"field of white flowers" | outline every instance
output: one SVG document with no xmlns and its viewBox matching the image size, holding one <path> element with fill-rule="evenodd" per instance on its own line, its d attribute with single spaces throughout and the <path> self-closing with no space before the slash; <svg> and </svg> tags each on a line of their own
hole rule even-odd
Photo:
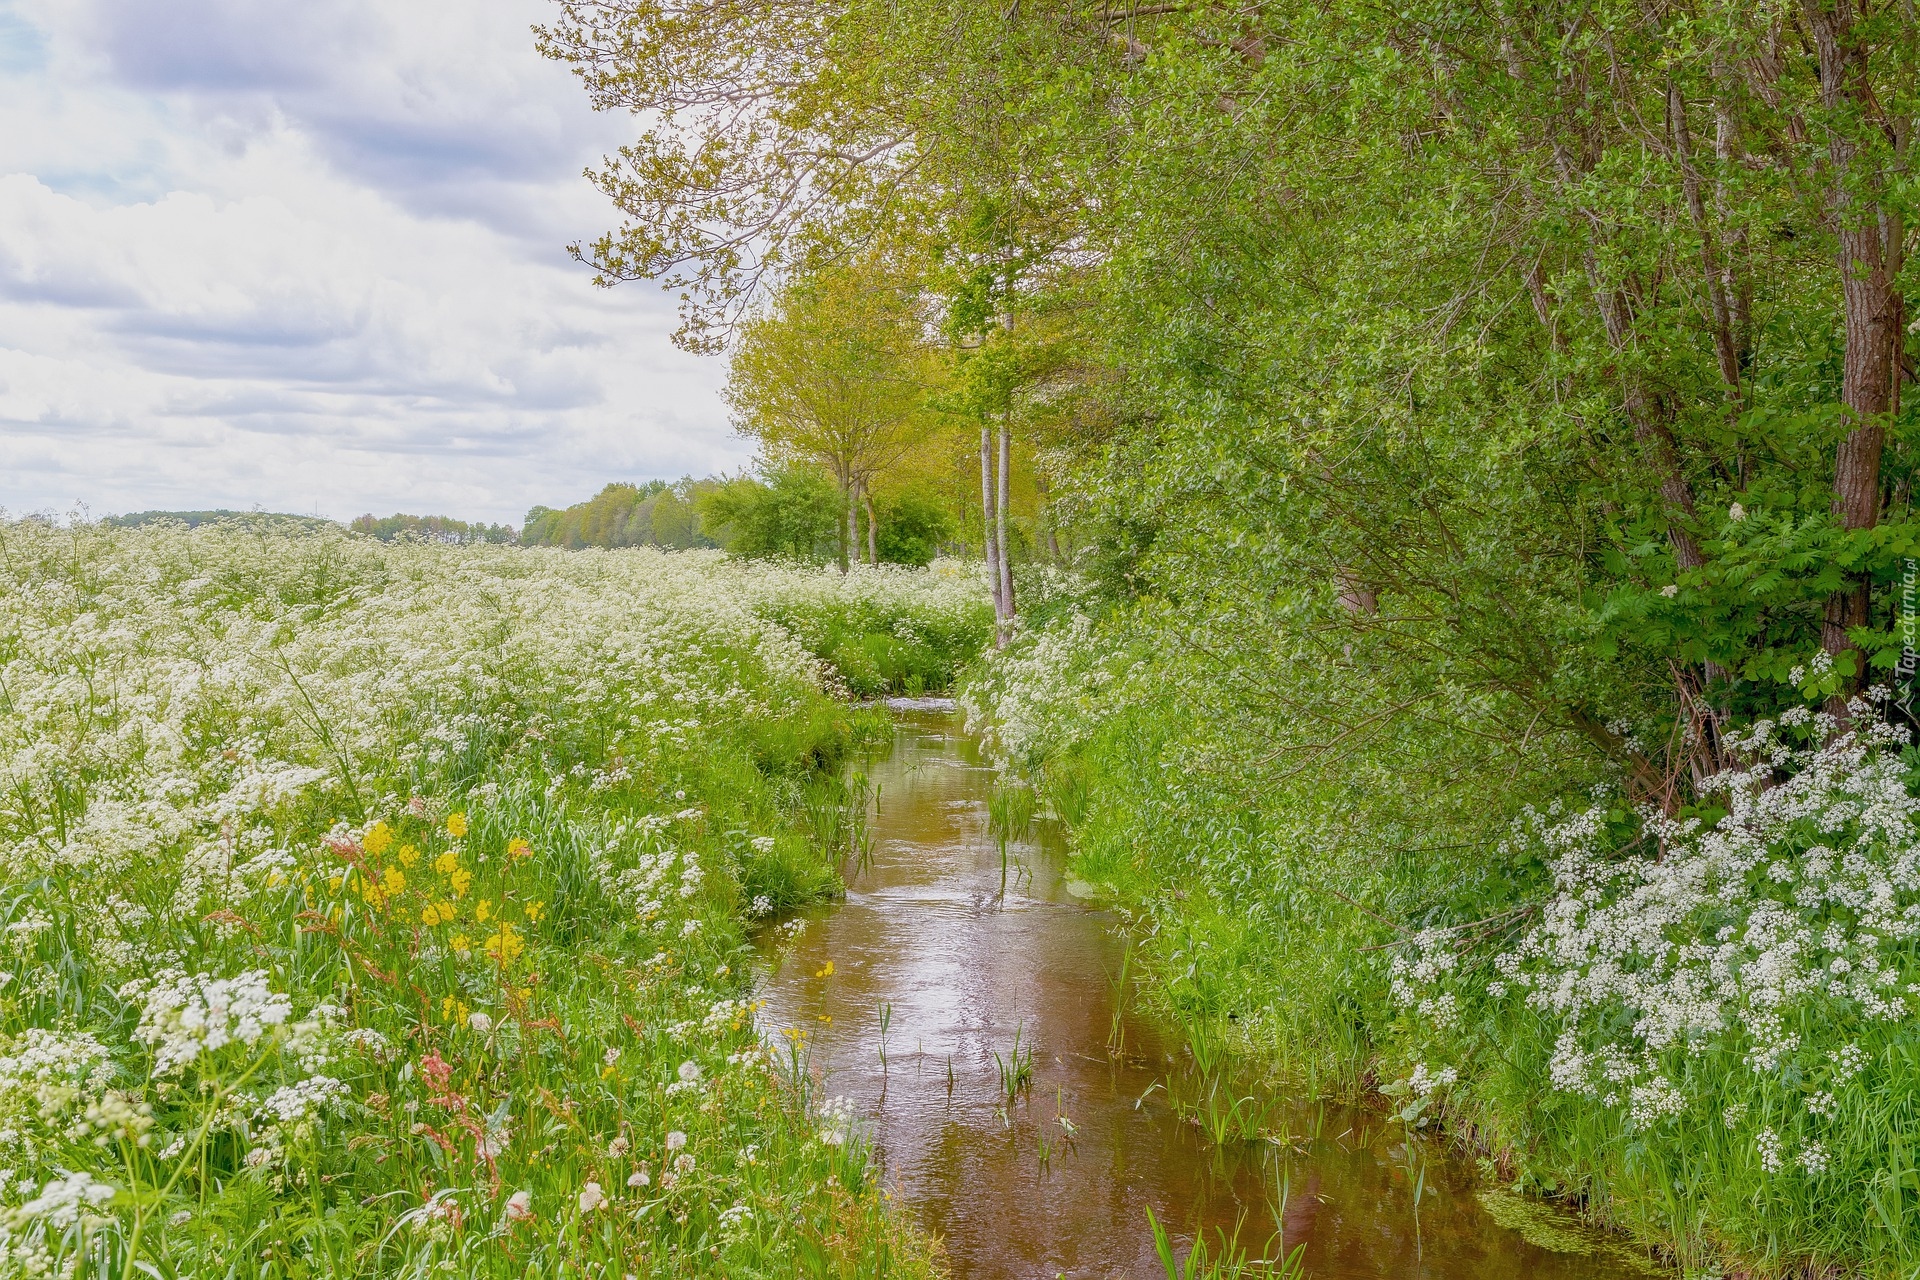
<svg viewBox="0 0 1920 1280">
<path fill-rule="evenodd" d="M 925 1247 L 887 1216 L 856 1134 L 810 1110 L 803 1072 L 763 1048 L 746 987 L 746 924 L 831 890 L 845 826 L 837 764 L 860 738 L 888 731 L 844 695 L 935 687 L 990 634 L 991 613 L 977 580 L 960 570 L 835 573 L 739 564 L 715 555 L 411 546 L 223 528 L 122 530 L 0 522 L 0 1275 L 916 1275 L 931 1266 Z"/>
</svg>

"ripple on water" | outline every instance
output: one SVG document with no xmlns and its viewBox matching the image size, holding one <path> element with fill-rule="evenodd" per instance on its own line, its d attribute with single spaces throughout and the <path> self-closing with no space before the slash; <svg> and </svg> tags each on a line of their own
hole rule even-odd
<svg viewBox="0 0 1920 1280">
<path fill-rule="evenodd" d="M 1182 1234 L 1240 1230 L 1252 1254 L 1275 1243 L 1276 1203 L 1285 1188 L 1284 1241 L 1305 1244 L 1308 1273 L 1322 1280 L 1371 1278 L 1617 1280 L 1648 1274 L 1631 1255 L 1561 1213 L 1478 1187 L 1470 1167 L 1437 1151 L 1408 1155 L 1374 1114 L 1275 1104 L 1268 1127 L 1288 1140 L 1210 1145 L 1168 1105 L 1168 1089 L 1194 1096 L 1199 1084 L 1178 1072 L 1160 1027 L 1113 1003 L 1121 946 L 1111 917 L 1084 900 L 1098 889 L 1067 877 L 1055 834 L 1012 847 L 1004 902 L 1000 851 L 986 828 L 991 777 L 947 704 L 901 708 L 901 731 L 891 754 L 866 770 L 881 792 L 869 862 L 848 872 L 847 898 L 809 913 L 812 924 L 788 952 L 771 954 L 761 990 L 765 1028 L 813 1027 L 813 1066 L 827 1093 L 849 1096 L 872 1125 L 880 1158 L 899 1198 L 946 1242 L 955 1278 L 1158 1277 L 1145 1209 Z M 999 1072 L 1016 1040 L 1032 1054 L 1033 1087 L 1009 1107 Z M 889 1007 L 886 1065 L 879 1059 L 881 1008 Z M 1416 1216 L 1412 1190 L 1424 1166 L 1425 1195 Z M 1107 1051 L 1117 1025 L 1126 1051 Z"/>
</svg>

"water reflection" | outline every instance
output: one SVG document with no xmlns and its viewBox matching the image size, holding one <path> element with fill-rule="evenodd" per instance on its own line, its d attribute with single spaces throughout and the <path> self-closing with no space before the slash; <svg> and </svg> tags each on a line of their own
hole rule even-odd
<svg viewBox="0 0 1920 1280">
<path fill-rule="evenodd" d="M 880 793 L 870 862 L 851 872 L 845 901 L 818 909 L 792 950 L 769 958 L 762 1019 L 773 1039 L 790 1027 L 811 1033 L 813 1067 L 826 1093 L 848 1096 L 872 1123 L 890 1184 L 927 1226 L 945 1240 L 956 1278 L 1158 1277 L 1146 1209 L 1180 1235 L 1234 1233 L 1256 1255 L 1299 1242 L 1311 1277 L 1531 1277 L 1566 1280 L 1645 1274 L 1619 1257 L 1548 1250 L 1497 1224 L 1476 1198 L 1469 1168 L 1435 1150 L 1407 1150 L 1378 1116 L 1339 1109 L 1271 1109 L 1266 1126 L 1291 1140 L 1210 1144 L 1169 1105 L 1167 1091 L 1201 1087 L 1177 1074 L 1171 1045 L 1151 1021 L 1115 1007 L 1122 945 L 1110 919 L 1065 892 L 1061 849 L 1049 836 L 1011 850 L 1016 865 L 1001 899 L 1002 858 L 986 827 L 991 776 L 952 716 L 924 709 L 903 714 L 895 750 L 868 770 Z M 1031 1084 L 1010 1103 L 1002 1084 L 1016 1047 L 1031 1054 Z M 1529 1233 L 1565 1248 L 1583 1237 L 1562 1233 Z M 1117 1026 L 1126 1052 L 1108 1051 Z M 1416 1218 L 1414 1188 L 1425 1186 Z"/>
</svg>

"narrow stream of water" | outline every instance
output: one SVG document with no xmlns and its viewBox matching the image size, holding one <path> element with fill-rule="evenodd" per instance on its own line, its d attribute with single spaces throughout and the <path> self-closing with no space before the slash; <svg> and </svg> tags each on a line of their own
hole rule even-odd
<svg viewBox="0 0 1920 1280">
<path fill-rule="evenodd" d="M 1123 944 L 1112 918 L 1066 893 L 1063 848 L 1054 832 L 1013 847 L 1003 899 L 1001 854 L 987 828 L 992 775 L 950 712 L 903 711 L 893 753 L 867 770 L 879 793 L 870 860 L 848 870 L 846 899 L 813 910 L 796 942 L 767 950 L 761 1021 L 774 1042 L 803 1029 L 824 1094 L 845 1096 L 872 1129 L 890 1187 L 945 1244 L 955 1278 L 1159 1277 L 1146 1210 L 1184 1240 L 1236 1229 L 1250 1256 L 1277 1252 L 1276 1223 L 1284 1223 L 1284 1246 L 1305 1245 L 1306 1274 L 1323 1280 L 1394 1277 L 1602 1280 L 1647 1274 L 1608 1244 L 1515 1201 L 1477 1198 L 1471 1168 L 1427 1143 L 1408 1153 L 1395 1128 L 1364 1111 L 1271 1108 L 1266 1139 L 1212 1145 L 1168 1103 L 1167 1087 L 1191 1097 L 1199 1086 L 1163 1029 L 1128 1009 L 1116 988 Z M 1017 1048 L 1032 1055 L 1032 1085 L 1010 1103 L 1001 1076 Z M 1414 1185 L 1425 1185 L 1416 1216 Z"/>
</svg>

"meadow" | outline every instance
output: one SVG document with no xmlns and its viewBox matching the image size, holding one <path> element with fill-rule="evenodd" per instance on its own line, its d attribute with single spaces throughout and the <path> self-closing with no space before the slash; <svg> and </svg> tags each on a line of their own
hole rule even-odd
<svg viewBox="0 0 1920 1280">
<path fill-rule="evenodd" d="M 991 610 L 977 576 L 959 569 L 815 571 L 728 561 L 718 554 L 393 545 L 338 534 L 286 535 L 232 525 L 125 529 L 17 520 L 0 528 L 0 1275 L 909 1276 L 933 1274 L 934 1250 L 891 1218 L 857 1127 L 807 1083 L 804 1037 L 762 1043 L 749 987 L 750 937 L 782 912 L 837 889 L 837 861 L 854 834 L 840 762 L 892 729 L 849 694 L 939 688 L 990 634 Z"/>
</svg>

